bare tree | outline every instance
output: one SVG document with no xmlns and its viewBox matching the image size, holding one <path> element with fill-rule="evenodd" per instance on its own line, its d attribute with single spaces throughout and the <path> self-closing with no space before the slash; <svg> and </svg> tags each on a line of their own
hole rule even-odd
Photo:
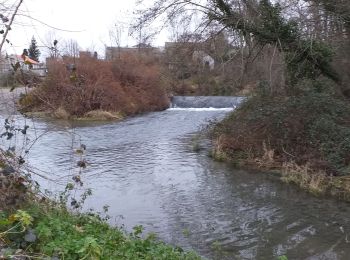
<svg viewBox="0 0 350 260">
<path fill-rule="evenodd" d="M 45 35 L 45 39 L 44 46 L 46 50 L 49 57 L 52 58 L 56 58 L 60 56 L 60 48 L 59 50 L 62 41 L 60 37 L 57 35 L 55 31 L 50 31 Z"/>
<path fill-rule="evenodd" d="M 76 40 L 70 39 L 68 40 L 67 40 L 62 44 L 64 45 L 63 50 L 63 55 L 67 55 L 67 56 L 75 58 L 79 57 L 79 52 L 80 48 Z"/>
<path fill-rule="evenodd" d="M 158 33 L 158 31 L 155 31 L 146 26 L 141 22 L 139 22 L 138 24 L 131 29 L 131 34 L 135 39 L 137 43 L 136 45 L 139 49 L 139 53 L 141 49 L 147 47 L 151 47 L 151 43 L 154 38 Z"/>
<path fill-rule="evenodd" d="M 7 37 L 16 16 L 22 3 L 23 3 L 23 0 L 19 0 L 19 1 L 16 5 L 15 3 L 15 8 L 13 11 L 8 7 L 3 4 L 3 10 L 0 11 L 8 11 L 12 12 L 11 18 L 6 17 L 4 14 L 0 13 L 0 18 L 5 29 L 3 30 L 2 28 L 1 32 L 3 35 L 2 39 L 0 43 L 0 53 L 1 53 L 4 43 L 6 42 L 10 43 L 9 39 Z"/>
<path fill-rule="evenodd" d="M 330 64 L 330 53 L 323 51 L 322 40 L 314 39 L 308 35 L 303 34 L 304 30 L 298 20 L 294 19 L 286 15 L 287 6 L 283 6 L 279 3 L 274 4 L 269 0 L 170 0 L 159 0 L 150 8 L 140 13 L 139 25 L 144 25 L 161 18 L 165 22 L 171 21 L 178 17 L 192 15 L 197 12 L 202 19 L 201 27 L 198 28 L 200 32 L 204 30 L 211 24 L 215 24 L 218 28 L 218 32 L 226 30 L 242 39 L 242 57 L 249 62 L 245 62 L 245 67 L 254 61 L 264 51 L 265 47 L 271 46 L 279 53 L 284 53 L 285 60 L 289 73 L 288 81 L 290 85 L 294 85 L 300 79 L 306 77 L 314 78 L 323 75 L 339 82 L 339 77 Z M 342 19 L 347 23 L 347 15 L 343 11 L 342 4 L 339 10 Z M 316 0 L 322 2 L 323 7 L 331 8 L 329 0 Z M 308 1 L 301 1 L 305 7 Z M 314 27 L 321 26 L 314 22 Z M 339 1 L 344 4 L 349 1 Z M 306 69 L 310 73 L 304 73 Z M 289 1 L 283 1 L 285 4 Z M 310 17 L 309 13 L 306 18 Z M 318 52 L 314 51 L 318 48 Z M 289 4 L 294 4 L 293 1 Z"/>
<path fill-rule="evenodd" d="M 122 33 L 123 29 L 122 26 L 118 25 L 119 24 L 114 24 L 114 26 L 109 30 L 109 34 L 111 45 L 112 46 L 114 47 L 115 45 L 118 49 L 117 57 L 111 57 L 112 59 L 116 58 L 120 58 L 120 53 Z M 112 56 L 114 53 L 115 52 L 112 52 Z"/>
</svg>

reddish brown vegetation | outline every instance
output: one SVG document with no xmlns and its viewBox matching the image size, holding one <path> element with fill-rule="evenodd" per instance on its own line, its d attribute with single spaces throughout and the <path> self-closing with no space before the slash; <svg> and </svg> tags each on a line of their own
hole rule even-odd
<svg viewBox="0 0 350 260">
<path fill-rule="evenodd" d="M 83 57 L 75 60 L 67 58 L 62 61 L 52 61 L 47 64 L 49 72 L 46 81 L 41 86 L 34 90 L 29 95 L 22 99 L 21 103 L 25 111 L 45 111 L 49 110 L 54 111 L 62 108 L 71 115 L 79 117 L 84 116 L 87 112 L 95 110 L 101 110 L 115 112 L 120 112 L 127 115 L 135 114 L 148 111 L 162 110 L 168 107 L 168 99 L 165 91 L 162 87 L 159 78 L 159 70 L 157 64 L 152 61 L 128 55 L 114 61 L 109 62 L 88 57 Z M 67 64 L 75 64 L 76 71 L 67 69 Z"/>
</svg>

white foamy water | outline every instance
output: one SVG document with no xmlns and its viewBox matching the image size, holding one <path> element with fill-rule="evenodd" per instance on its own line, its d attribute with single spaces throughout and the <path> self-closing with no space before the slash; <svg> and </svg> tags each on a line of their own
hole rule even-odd
<svg viewBox="0 0 350 260">
<path fill-rule="evenodd" d="M 184 108 L 178 107 L 175 107 L 167 109 L 169 111 L 195 111 L 199 112 L 212 111 L 231 111 L 235 109 L 235 107 L 221 108 L 215 108 L 211 107 L 205 108 Z"/>
</svg>

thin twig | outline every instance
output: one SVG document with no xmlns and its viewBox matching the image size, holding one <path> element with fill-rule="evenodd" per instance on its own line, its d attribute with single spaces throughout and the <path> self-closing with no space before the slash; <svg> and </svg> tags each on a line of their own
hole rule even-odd
<svg viewBox="0 0 350 260">
<path fill-rule="evenodd" d="M 2 42 L 0 44 L 0 54 L 2 50 L 2 48 L 3 46 L 9 31 L 10 30 L 15 17 L 21 4 L 22 4 L 23 0 L 20 0 L 17 6 L 16 7 L 16 8 L 12 15 L 10 22 L 6 28 L 6 30 L 3 36 Z"/>
</svg>

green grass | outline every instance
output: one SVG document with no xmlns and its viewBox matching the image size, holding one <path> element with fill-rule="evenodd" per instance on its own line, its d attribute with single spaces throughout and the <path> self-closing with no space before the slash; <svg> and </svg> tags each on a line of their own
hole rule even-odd
<svg viewBox="0 0 350 260">
<path fill-rule="evenodd" d="M 59 259 L 163 259 L 186 259 L 190 260 L 195 259 L 201 259 L 198 255 L 193 252 L 185 252 L 179 248 L 175 248 L 157 240 L 153 233 L 141 239 L 142 230 L 142 226 L 136 226 L 131 234 L 127 234 L 121 229 L 112 227 L 109 225 L 97 215 L 93 214 L 89 214 L 73 213 L 59 207 L 40 204 L 32 204 L 15 214 L 4 213 L 0 214 L 0 239 L 7 242 L 7 247 L 14 248 L 23 248 L 22 254 L 32 256 L 39 256 L 39 259 L 46 259 L 46 257 L 56 257 Z M 34 242 L 26 242 L 25 236 L 30 233 L 35 234 L 36 238 Z M 14 252 L 9 250 L 9 255 Z"/>
</svg>

